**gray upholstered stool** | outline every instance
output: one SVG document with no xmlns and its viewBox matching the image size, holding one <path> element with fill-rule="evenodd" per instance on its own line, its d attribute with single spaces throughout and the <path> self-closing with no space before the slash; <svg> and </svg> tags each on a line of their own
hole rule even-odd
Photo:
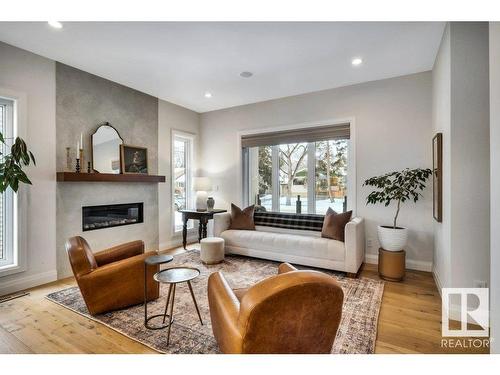
<svg viewBox="0 0 500 375">
<path fill-rule="evenodd" d="M 217 237 L 209 237 L 203 239 L 200 241 L 201 245 L 200 257 L 202 262 L 206 264 L 214 264 L 222 262 L 224 259 L 224 239 Z"/>
</svg>

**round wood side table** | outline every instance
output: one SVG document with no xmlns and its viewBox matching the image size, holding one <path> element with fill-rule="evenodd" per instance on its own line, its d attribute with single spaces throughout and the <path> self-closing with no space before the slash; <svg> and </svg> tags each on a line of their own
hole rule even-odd
<svg viewBox="0 0 500 375">
<path fill-rule="evenodd" d="M 383 279 L 389 281 L 401 281 L 405 276 L 405 257 L 406 253 L 405 250 L 397 251 L 388 251 L 382 248 L 379 248 L 378 269 L 379 276 Z"/>
</svg>

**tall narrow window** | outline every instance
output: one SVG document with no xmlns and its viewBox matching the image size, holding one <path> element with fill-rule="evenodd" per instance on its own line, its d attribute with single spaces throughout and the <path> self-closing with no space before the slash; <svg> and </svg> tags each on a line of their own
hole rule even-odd
<svg viewBox="0 0 500 375">
<path fill-rule="evenodd" d="M 263 146 L 261 147 L 257 147 L 250 149 L 250 156 L 249 165 L 250 169 L 258 172 L 251 175 L 250 188 L 251 194 L 255 196 L 252 197 L 252 201 L 264 207 L 269 211 L 272 211 L 273 205 L 272 196 L 273 198 L 273 186 L 272 163 L 272 157 L 273 151 L 271 146 Z"/>
<path fill-rule="evenodd" d="M 15 236 L 14 222 L 15 218 L 15 195 L 9 187 L 4 193 L 0 195 L 0 270 L 12 267 L 17 265 L 17 242 Z M 15 135 L 14 122 L 14 101 L 0 97 L 0 130 L 5 140 L 5 144 L 2 144 L 0 152 L 4 155 L 9 152 L 9 149 L 12 144 L 13 139 Z"/>
<path fill-rule="evenodd" d="M 343 124 L 338 126 L 326 126 L 250 135 L 242 137 L 242 146 L 247 157 L 243 158 L 244 166 L 243 185 L 246 203 L 258 205 L 258 209 L 267 211 L 309 214 L 325 214 L 329 206 L 337 212 L 347 211 L 349 160 L 350 124 Z"/>
<path fill-rule="evenodd" d="M 348 140 L 341 139 L 339 140 L 326 140 L 315 143 L 316 159 L 316 175 L 315 198 L 315 212 L 319 214 L 325 214 L 328 208 L 331 207 L 337 212 L 342 212 L 346 210 L 347 201 L 347 184 Z"/>
<path fill-rule="evenodd" d="M 182 217 L 182 213 L 178 210 L 188 209 L 192 207 L 192 195 L 191 191 L 192 179 L 193 140 L 192 136 L 178 132 L 173 132 L 172 139 L 172 194 L 173 210 L 174 214 L 173 221 L 174 232 L 182 231 L 183 226 Z"/>
</svg>

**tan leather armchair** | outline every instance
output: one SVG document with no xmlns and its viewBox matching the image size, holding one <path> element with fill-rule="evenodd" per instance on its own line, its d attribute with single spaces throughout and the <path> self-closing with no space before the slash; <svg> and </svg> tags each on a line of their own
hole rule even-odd
<svg viewBox="0 0 500 375">
<path fill-rule="evenodd" d="M 93 315 L 130 306 L 144 302 L 144 260 L 149 256 L 158 254 L 153 251 L 144 253 L 144 241 L 135 241 L 123 244 L 94 254 L 86 240 L 80 236 L 76 236 L 69 239 L 66 243 L 66 249 L 73 272 L 89 312 Z M 148 266 L 146 275 L 148 292 L 148 301 L 157 299 L 159 295 L 159 284 L 153 280 L 153 275 L 159 270 L 159 266 Z"/>
<path fill-rule="evenodd" d="M 220 272 L 211 273 L 208 282 L 208 295 L 213 332 L 222 353 L 330 353 L 341 319 L 343 299 L 343 291 L 333 277 L 317 271 L 299 270 L 284 262 L 279 268 L 278 275 L 270 277 L 247 289 L 232 290 Z"/>
</svg>

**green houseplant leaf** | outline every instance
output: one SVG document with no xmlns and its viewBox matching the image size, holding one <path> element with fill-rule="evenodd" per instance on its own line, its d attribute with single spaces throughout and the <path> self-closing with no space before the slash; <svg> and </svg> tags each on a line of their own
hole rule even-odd
<svg viewBox="0 0 500 375">
<path fill-rule="evenodd" d="M 32 184 L 30 180 L 23 169 L 23 167 L 29 166 L 31 164 L 36 165 L 36 161 L 32 152 L 28 150 L 28 148 L 24 140 L 18 137 L 16 137 L 10 149 L 10 153 L 6 154 L 0 151 L 1 160 L 0 163 L 0 193 L 4 193 L 9 186 L 14 192 L 18 191 L 20 183 L 28 184 Z M 6 140 L 0 131 L 0 143 L 6 146 Z"/>
<path fill-rule="evenodd" d="M 416 203 L 422 195 L 421 192 L 426 187 L 425 183 L 433 171 L 429 169 L 422 169 L 420 168 L 412 169 L 407 168 L 401 171 L 391 172 L 381 176 L 372 177 L 364 181 L 363 186 L 371 186 L 375 188 L 367 197 L 367 204 L 384 204 L 387 208 L 393 201 L 397 202 L 397 207 L 393 222 L 393 228 L 397 228 L 397 220 L 399 213 L 401 203 L 410 200 Z"/>
</svg>

